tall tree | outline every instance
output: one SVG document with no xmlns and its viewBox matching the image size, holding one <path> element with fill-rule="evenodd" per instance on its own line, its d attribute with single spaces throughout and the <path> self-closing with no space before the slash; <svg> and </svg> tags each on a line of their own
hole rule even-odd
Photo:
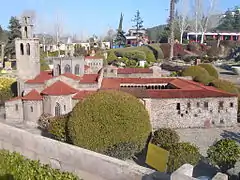
<svg viewBox="0 0 240 180">
<path fill-rule="evenodd" d="M 169 20 L 170 24 L 169 22 L 170 28 L 170 54 L 169 56 L 170 60 L 172 59 L 174 54 L 173 55 L 174 45 L 174 35 L 175 25 L 174 21 L 175 11 L 175 6 L 178 1 L 179 0 L 170 0 L 170 18 Z"/>
<path fill-rule="evenodd" d="M 115 38 L 115 43 L 118 44 L 119 48 L 121 45 L 125 45 L 126 43 L 126 38 L 124 34 L 126 33 L 123 31 L 123 14 L 121 13 L 119 25 L 117 31 L 116 40 Z"/>
<path fill-rule="evenodd" d="M 135 16 L 134 14 L 134 18 L 132 20 L 135 24 L 134 23 L 133 28 L 137 29 L 136 30 L 137 37 L 139 37 L 139 29 L 140 31 L 143 27 L 143 22 L 144 22 L 141 16 L 140 17 L 140 12 L 141 11 L 137 10 Z"/>
<path fill-rule="evenodd" d="M 10 19 L 8 28 L 9 30 L 9 34 L 7 43 L 5 47 L 5 56 L 7 56 L 11 58 L 15 58 L 15 40 L 16 38 L 20 38 L 21 36 L 21 26 L 19 20 L 15 17 L 11 17 L 11 19 Z"/>
</svg>

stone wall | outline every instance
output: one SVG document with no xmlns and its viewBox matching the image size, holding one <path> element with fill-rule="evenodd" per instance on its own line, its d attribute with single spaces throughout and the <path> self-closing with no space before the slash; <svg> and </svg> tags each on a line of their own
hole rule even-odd
<svg viewBox="0 0 240 180">
<path fill-rule="evenodd" d="M 83 176 L 87 174 L 95 175 L 98 178 L 94 178 L 91 180 L 98 180 L 102 179 L 109 180 L 124 180 L 122 179 L 140 180 L 144 179 L 153 180 L 150 174 L 154 173 L 154 171 L 137 165 L 132 163 L 123 161 L 100 154 L 81 148 L 57 141 L 43 137 L 39 135 L 32 134 L 23 130 L 12 127 L 1 123 L 0 126 L 0 149 L 5 149 L 18 152 L 23 155 L 31 159 L 38 160 L 42 163 L 46 164 L 50 164 L 54 168 L 58 168 L 64 171 L 72 172 L 87 180 L 88 178 Z M 160 176 L 158 173 L 159 180 L 167 180 L 166 175 L 160 172 Z"/>
<path fill-rule="evenodd" d="M 42 100 L 40 101 L 23 101 L 23 105 L 24 119 L 25 123 L 29 125 L 37 126 L 37 122 L 40 116 L 42 115 L 43 111 L 43 104 Z"/>
<path fill-rule="evenodd" d="M 229 98 L 200 98 L 166 99 L 145 99 L 145 105 L 149 112 L 151 122 L 153 129 L 157 129 L 162 127 L 177 128 L 212 127 L 222 127 L 233 126 L 237 124 L 237 110 L 238 104 L 237 97 L 233 97 Z M 220 108 L 220 102 L 224 103 Z"/>
<path fill-rule="evenodd" d="M 23 111 L 22 100 L 20 99 L 16 99 L 18 100 L 6 101 L 5 104 L 5 109 L 6 119 L 10 121 L 24 122 L 23 121 Z"/>
</svg>

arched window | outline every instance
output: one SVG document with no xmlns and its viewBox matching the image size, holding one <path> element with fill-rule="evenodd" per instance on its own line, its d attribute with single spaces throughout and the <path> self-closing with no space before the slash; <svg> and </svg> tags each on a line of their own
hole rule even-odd
<svg viewBox="0 0 240 180">
<path fill-rule="evenodd" d="M 70 65 L 66 64 L 68 65 L 65 65 L 64 72 L 65 70 L 65 74 L 67 72 L 71 72 L 71 68 Z"/>
<path fill-rule="evenodd" d="M 80 68 L 78 64 L 76 65 L 75 66 L 75 75 L 79 75 L 80 73 Z"/>
<path fill-rule="evenodd" d="M 56 103 L 55 110 L 55 116 L 60 116 L 61 114 L 61 107 L 59 103 Z"/>
<path fill-rule="evenodd" d="M 28 31 L 26 25 L 24 29 L 26 37 L 27 39 L 28 37 Z"/>
<path fill-rule="evenodd" d="M 31 112 L 33 112 L 33 107 L 31 105 L 30 110 L 31 108 Z"/>
<path fill-rule="evenodd" d="M 26 51 L 27 55 L 30 55 L 30 44 L 28 42 L 26 45 Z"/>
<path fill-rule="evenodd" d="M 24 46 L 22 42 L 20 45 L 20 51 L 21 55 L 24 55 Z"/>
<path fill-rule="evenodd" d="M 61 66 L 58 64 L 57 64 L 56 69 L 55 73 L 56 71 L 56 76 L 62 75 L 61 74 Z"/>
</svg>

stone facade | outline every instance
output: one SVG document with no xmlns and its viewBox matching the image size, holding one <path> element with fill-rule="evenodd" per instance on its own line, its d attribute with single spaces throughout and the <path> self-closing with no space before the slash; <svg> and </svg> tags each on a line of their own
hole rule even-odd
<svg viewBox="0 0 240 180">
<path fill-rule="evenodd" d="M 89 74 L 92 73 L 90 74 L 94 74 L 98 73 L 99 70 L 102 69 L 103 65 L 103 60 L 102 58 L 98 58 L 89 56 L 90 57 L 85 57 L 85 59 L 86 65 L 90 67 L 90 71 Z"/>
<path fill-rule="evenodd" d="M 193 98 L 189 99 L 183 98 L 159 99 L 144 99 L 145 103 L 150 115 L 150 118 L 153 129 L 156 129 L 164 127 L 173 128 L 197 128 L 201 127 L 205 128 L 212 127 L 223 127 L 232 126 L 236 125 L 237 121 L 236 117 L 237 117 L 238 97 L 220 98 L 196 98 L 198 99 Z"/>
</svg>

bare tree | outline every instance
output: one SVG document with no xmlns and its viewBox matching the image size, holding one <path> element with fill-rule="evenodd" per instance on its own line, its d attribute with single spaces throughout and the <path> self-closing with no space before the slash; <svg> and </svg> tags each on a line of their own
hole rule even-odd
<svg viewBox="0 0 240 180">
<path fill-rule="evenodd" d="M 201 34 L 201 43 L 205 42 L 204 41 L 204 37 L 205 33 L 207 30 L 209 26 L 209 19 L 213 14 L 216 7 L 216 4 L 217 0 L 208 0 L 206 4 L 206 6 L 204 6 L 204 4 L 202 0 L 195 0 L 195 16 L 196 20 L 195 25 L 196 29 L 195 29 L 197 34 L 199 30 L 200 30 Z M 197 35 L 196 36 L 196 41 L 197 39 Z"/>
<path fill-rule="evenodd" d="M 178 15 L 177 13 L 176 21 L 179 27 L 180 33 L 180 42 L 182 45 L 183 41 L 183 35 L 187 28 L 188 28 L 189 24 L 189 16 L 188 18 L 189 12 L 189 0 L 180 0 L 180 1 L 179 5 L 177 9 Z"/>
<path fill-rule="evenodd" d="M 59 15 L 61 14 L 57 14 L 56 17 L 56 22 L 54 26 L 54 34 L 56 38 L 56 41 L 58 49 L 58 56 L 60 56 L 60 40 L 61 36 L 63 33 L 63 21 L 62 16 Z"/>
</svg>

